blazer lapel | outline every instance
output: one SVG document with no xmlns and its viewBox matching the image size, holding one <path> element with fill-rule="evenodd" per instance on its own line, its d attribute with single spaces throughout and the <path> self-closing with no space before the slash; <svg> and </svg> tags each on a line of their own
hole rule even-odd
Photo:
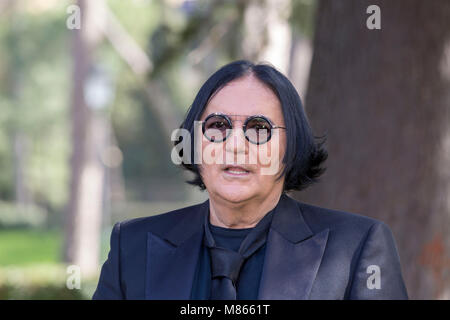
<svg viewBox="0 0 450 320">
<path fill-rule="evenodd" d="M 199 210 L 185 214 L 173 229 L 166 236 L 159 236 L 152 232 L 148 232 L 147 239 L 147 256 L 145 298 L 153 300 L 167 300 L 171 299 L 175 300 L 179 299 L 184 300 L 190 299 L 192 285 L 199 256 L 203 234 L 202 221 L 203 223 L 203 215 L 206 214 L 209 206 L 209 200 L 200 205 Z"/>
<path fill-rule="evenodd" d="M 276 208 L 267 239 L 265 258 L 260 284 L 258 299 L 292 299 L 299 300 L 308 298 L 321 262 L 328 238 L 328 228 L 317 234 L 313 233 L 304 220 L 296 201 L 283 194 Z M 208 213 L 209 199 L 194 210 L 181 216 L 174 228 L 167 235 L 158 235 L 154 232 L 148 232 L 147 239 L 147 258 L 145 286 L 145 298 L 158 300 L 175 299 L 190 299 L 192 285 L 199 256 L 203 237 L 203 228 L 204 214 Z"/>
<path fill-rule="evenodd" d="M 311 289 L 320 265 L 327 242 L 329 230 L 325 229 L 319 233 L 315 234 L 311 231 L 304 220 L 299 207 L 294 200 L 283 194 L 279 204 L 276 209 L 268 236 L 267 240 L 265 258 L 260 284 L 258 299 L 263 299 L 285 300 L 287 299 L 298 300 L 308 299 Z"/>
</svg>

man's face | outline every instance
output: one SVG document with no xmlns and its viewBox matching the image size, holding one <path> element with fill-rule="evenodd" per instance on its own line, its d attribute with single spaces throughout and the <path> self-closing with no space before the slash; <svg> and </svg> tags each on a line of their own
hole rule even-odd
<svg viewBox="0 0 450 320">
<path fill-rule="evenodd" d="M 200 128 L 196 135 L 197 139 L 201 139 L 202 163 L 199 167 L 202 179 L 210 196 L 236 203 L 252 199 L 263 199 L 273 193 L 282 193 L 284 178 L 275 181 L 282 167 L 282 160 L 284 156 L 286 145 L 286 134 L 284 129 L 274 129 L 270 140 L 262 145 L 253 144 L 245 138 L 242 127 L 247 117 L 254 115 L 262 115 L 269 119 L 276 126 L 285 126 L 284 120 L 280 102 L 272 90 L 253 76 L 245 76 L 229 83 L 217 92 L 210 100 L 200 120 L 204 121 L 211 113 L 219 113 L 228 115 L 232 121 L 233 129 L 224 142 L 212 142 L 203 135 Z M 222 160 L 211 164 L 211 157 Z M 269 168 L 276 168 L 275 172 Z"/>
</svg>

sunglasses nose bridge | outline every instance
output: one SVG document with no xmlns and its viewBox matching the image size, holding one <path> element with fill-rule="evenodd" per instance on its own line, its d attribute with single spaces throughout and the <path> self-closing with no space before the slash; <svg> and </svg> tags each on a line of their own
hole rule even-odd
<svg viewBox="0 0 450 320">
<path fill-rule="evenodd" d="M 228 133 L 225 143 L 225 147 L 227 151 L 227 152 L 236 153 L 245 153 L 246 151 L 246 142 L 247 142 L 244 131 L 242 125 L 235 125 L 233 122 L 233 126 Z"/>
<path fill-rule="evenodd" d="M 229 131 L 227 139 L 231 139 L 236 140 L 239 142 L 241 139 L 241 141 L 245 141 L 245 134 L 244 129 L 242 125 L 235 125 L 235 123 L 233 123 L 233 125 L 231 129 L 229 129 Z"/>
<path fill-rule="evenodd" d="M 233 116 L 229 116 L 229 128 L 227 128 L 227 139 L 229 139 L 238 136 L 245 138 L 244 126 L 245 120 L 242 120 Z"/>
</svg>

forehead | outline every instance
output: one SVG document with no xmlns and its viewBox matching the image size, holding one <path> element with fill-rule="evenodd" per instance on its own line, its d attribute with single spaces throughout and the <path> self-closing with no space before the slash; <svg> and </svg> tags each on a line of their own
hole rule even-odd
<svg viewBox="0 0 450 320">
<path fill-rule="evenodd" d="M 270 88 L 253 76 L 246 76 L 230 82 L 217 92 L 210 100 L 203 114 L 202 119 L 211 113 L 218 112 L 231 115 L 256 115 L 254 114 L 264 115 L 274 120 L 281 121 L 283 117 L 281 107 L 279 100 L 275 94 Z"/>
</svg>

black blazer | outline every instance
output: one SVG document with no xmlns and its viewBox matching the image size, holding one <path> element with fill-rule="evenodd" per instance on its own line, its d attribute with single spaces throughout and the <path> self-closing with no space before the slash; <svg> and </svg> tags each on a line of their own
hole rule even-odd
<svg viewBox="0 0 450 320">
<path fill-rule="evenodd" d="M 398 253 L 394 239 L 390 230 L 384 223 L 368 217 L 350 213 L 318 207 L 297 201 L 283 194 L 274 214 L 267 240 L 265 257 L 258 295 L 258 299 L 408 299 L 407 293 L 402 276 Z M 115 223 L 111 236 L 109 256 L 102 268 L 100 278 L 93 299 L 189 299 L 197 263 L 202 243 L 204 215 L 208 214 L 209 200 L 203 203 L 158 215 Z"/>
</svg>

